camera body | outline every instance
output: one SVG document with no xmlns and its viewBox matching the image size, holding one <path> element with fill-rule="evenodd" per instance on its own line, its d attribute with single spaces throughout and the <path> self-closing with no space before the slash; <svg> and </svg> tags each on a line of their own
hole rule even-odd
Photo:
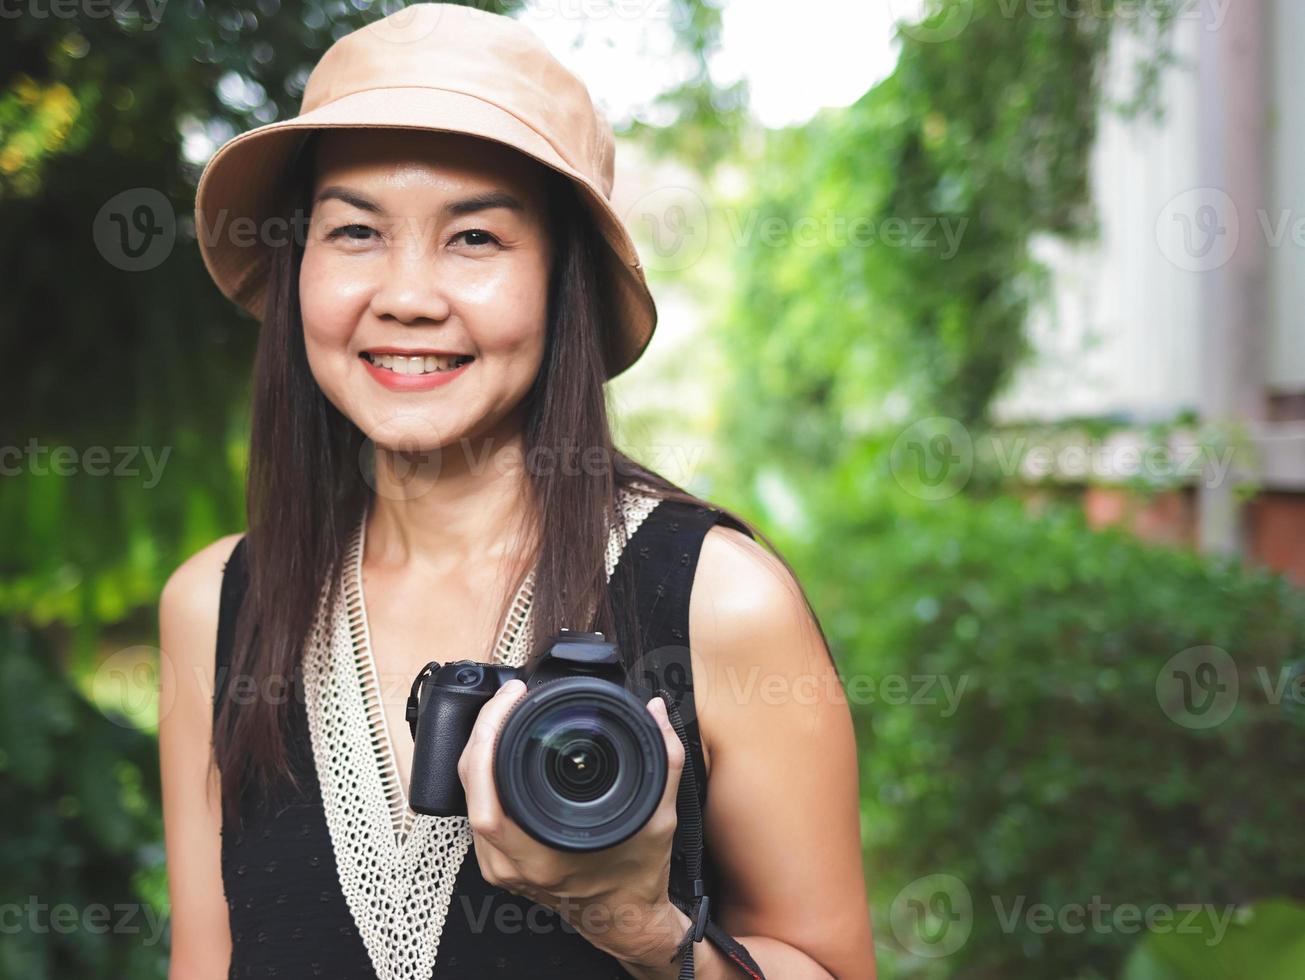
<svg viewBox="0 0 1305 980">
<path fill-rule="evenodd" d="M 660 729 L 642 701 L 626 689 L 626 675 L 616 647 L 600 633 L 561 630 L 532 670 L 467 660 L 426 665 L 415 680 L 405 713 L 415 740 L 408 803 L 418 813 L 439 816 L 467 815 L 466 798 L 456 767 L 483 705 L 510 679 L 523 679 L 528 689 L 504 721 L 495 741 L 493 769 L 499 799 L 505 813 L 534 838 L 561 851 L 590 851 L 614 846 L 640 830 L 654 811 L 665 789 L 668 762 Z"/>
</svg>

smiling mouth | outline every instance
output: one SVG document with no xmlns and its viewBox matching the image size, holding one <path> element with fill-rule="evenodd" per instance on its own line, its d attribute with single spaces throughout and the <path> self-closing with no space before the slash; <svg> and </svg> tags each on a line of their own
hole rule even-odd
<svg viewBox="0 0 1305 980">
<path fill-rule="evenodd" d="M 390 354 L 373 354 L 365 351 L 360 353 L 361 358 L 377 367 L 397 374 L 417 376 L 452 371 L 474 360 L 472 355 L 421 355 L 413 356 Z"/>
</svg>

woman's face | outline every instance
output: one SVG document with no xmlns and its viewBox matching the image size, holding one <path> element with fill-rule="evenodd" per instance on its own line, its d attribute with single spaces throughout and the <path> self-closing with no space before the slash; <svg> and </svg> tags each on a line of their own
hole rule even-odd
<svg viewBox="0 0 1305 980">
<path fill-rule="evenodd" d="M 381 129 L 366 131 L 324 131 L 318 144 L 311 216 L 298 284 L 308 363 L 326 397 L 380 447 L 409 451 L 429 451 L 463 438 L 491 434 L 508 420 L 507 432 L 514 432 L 511 416 L 540 370 L 544 349 L 551 254 L 541 167 L 508 147 L 457 134 Z"/>
</svg>

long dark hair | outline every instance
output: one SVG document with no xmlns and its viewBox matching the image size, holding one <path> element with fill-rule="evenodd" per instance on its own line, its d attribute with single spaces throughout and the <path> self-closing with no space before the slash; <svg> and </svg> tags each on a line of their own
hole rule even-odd
<svg viewBox="0 0 1305 980">
<path fill-rule="evenodd" d="M 349 537 L 370 502 L 371 490 L 360 462 L 366 436 L 328 401 L 312 375 L 306 356 L 298 293 L 303 237 L 292 233 L 273 250 L 254 370 L 248 475 L 246 555 L 250 581 L 239 614 L 228 677 L 257 692 L 292 690 L 324 584 L 333 602 Z M 618 451 L 613 444 L 604 387 L 614 334 L 603 312 L 613 308 L 604 292 L 597 259 L 604 244 L 570 180 L 545 167 L 555 254 L 548 294 L 547 333 L 542 367 L 526 397 L 523 440 L 527 460 L 549 453 L 559 459 L 567 446 L 591 447 L 580 467 L 524 467 L 535 526 L 530 535 L 536 570 L 532 601 L 531 663 L 560 628 L 599 630 L 621 643 L 622 650 L 638 634 L 631 604 L 617 601 L 604 573 L 610 524 L 621 524 L 618 491 L 637 482 L 662 499 L 716 508 L 768 547 L 791 574 L 793 569 L 761 531 L 741 517 L 696 496 Z M 228 814 L 251 781 L 263 791 L 282 778 L 297 784 L 288 749 L 289 697 L 256 697 L 243 704 L 220 697 L 212 740 Z M 305 139 L 285 173 L 279 196 L 280 212 L 292 228 L 302 228 L 310 211 L 315 131 Z M 824 641 L 824 631 L 801 585 L 797 587 Z"/>
</svg>

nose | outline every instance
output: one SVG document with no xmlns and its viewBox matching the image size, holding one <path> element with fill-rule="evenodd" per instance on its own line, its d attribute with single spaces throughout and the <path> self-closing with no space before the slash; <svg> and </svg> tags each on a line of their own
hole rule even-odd
<svg viewBox="0 0 1305 980">
<path fill-rule="evenodd" d="M 407 325 L 445 321 L 452 311 L 430 248 L 423 243 L 409 240 L 389 250 L 379 272 L 379 279 L 371 297 L 370 308 L 373 315 L 382 320 L 392 320 Z"/>
</svg>

